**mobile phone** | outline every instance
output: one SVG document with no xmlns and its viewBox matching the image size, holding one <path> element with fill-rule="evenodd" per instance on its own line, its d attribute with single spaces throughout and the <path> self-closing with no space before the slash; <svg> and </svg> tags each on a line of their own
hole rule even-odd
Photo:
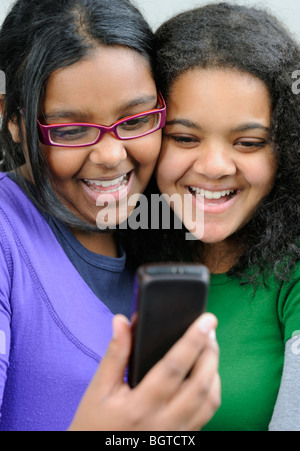
<svg viewBox="0 0 300 451">
<path fill-rule="evenodd" d="M 137 271 L 134 284 L 134 292 L 132 326 L 133 346 L 129 365 L 128 382 L 131 387 L 136 386 L 146 374 L 166 353 L 185 332 L 188 328 L 206 309 L 210 275 L 208 270 L 204 265 L 196 264 L 166 263 L 168 264 L 153 264 L 141 266 Z"/>
</svg>

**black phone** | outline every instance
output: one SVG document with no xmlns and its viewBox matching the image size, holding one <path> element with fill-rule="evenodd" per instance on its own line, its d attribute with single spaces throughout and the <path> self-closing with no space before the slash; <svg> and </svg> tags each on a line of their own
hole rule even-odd
<svg viewBox="0 0 300 451">
<path fill-rule="evenodd" d="M 132 323 L 133 347 L 129 365 L 128 380 L 129 384 L 132 388 L 137 385 L 151 368 L 156 364 L 185 332 L 188 328 L 206 309 L 210 275 L 208 270 L 205 266 L 198 264 L 174 263 L 160 264 L 152 264 L 141 266 L 137 271 L 134 284 L 134 294 Z"/>
</svg>

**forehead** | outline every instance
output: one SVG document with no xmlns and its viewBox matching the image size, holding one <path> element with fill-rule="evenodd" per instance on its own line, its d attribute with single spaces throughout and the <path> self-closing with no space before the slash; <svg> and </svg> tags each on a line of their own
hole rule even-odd
<svg viewBox="0 0 300 451">
<path fill-rule="evenodd" d="M 155 92 L 155 84 L 150 66 L 146 58 L 133 50 L 118 46 L 114 47 L 99 46 L 89 57 L 83 59 L 71 66 L 60 69 L 54 72 L 49 79 L 47 85 L 45 94 L 44 109 L 47 113 L 51 110 L 66 109 L 70 110 L 95 111 L 102 109 L 106 109 L 112 105 L 121 105 L 142 94 L 146 95 Z"/>
<path fill-rule="evenodd" d="M 263 122 L 270 122 L 271 118 L 271 100 L 267 86 L 259 79 L 250 74 L 228 69 L 201 69 L 197 68 L 186 72 L 179 77 L 174 83 L 170 91 L 168 99 L 168 111 L 169 115 L 181 116 L 196 120 L 203 122 L 213 118 L 215 124 L 227 124 L 240 121 L 241 117 L 245 120 L 250 120 L 254 118 Z"/>
</svg>

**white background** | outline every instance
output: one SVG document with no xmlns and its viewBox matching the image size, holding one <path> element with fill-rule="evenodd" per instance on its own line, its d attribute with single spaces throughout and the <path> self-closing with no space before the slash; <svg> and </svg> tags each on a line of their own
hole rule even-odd
<svg viewBox="0 0 300 451">
<path fill-rule="evenodd" d="M 139 8 L 153 28 L 156 29 L 162 22 L 175 14 L 188 9 L 217 1 L 197 0 L 132 0 Z M 267 9 L 277 16 L 290 30 L 300 43 L 300 0 L 294 0 L 229 0 L 230 3 L 234 3 L 257 6 Z M 14 2 L 14 0 L 0 0 L 0 23 L 2 23 L 10 7 Z"/>
</svg>

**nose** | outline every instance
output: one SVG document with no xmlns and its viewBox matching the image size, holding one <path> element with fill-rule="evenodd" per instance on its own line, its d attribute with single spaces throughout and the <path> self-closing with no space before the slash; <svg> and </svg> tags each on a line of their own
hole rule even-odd
<svg viewBox="0 0 300 451">
<path fill-rule="evenodd" d="M 207 142 L 202 144 L 201 149 L 197 149 L 197 156 L 194 162 L 193 167 L 194 171 L 210 179 L 217 180 L 222 178 L 222 177 L 235 175 L 237 170 L 236 164 L 234 160 L 234 156 L 230 146 L 224 143 L 216 142 Z"/>
<path fill-rule="evenodd" d="M 127 153 L 126 149 L 124 145 L 124 141 L 118 140 L 114 135 L 110 134 L 105 134 L 99 143 L 93 146 L 89 156 L 90 161 L 98 165 L 102 165 L 109 169 L 112 169 L 116 167 L 123 161 L 127 159 Z"/>
</svg>

